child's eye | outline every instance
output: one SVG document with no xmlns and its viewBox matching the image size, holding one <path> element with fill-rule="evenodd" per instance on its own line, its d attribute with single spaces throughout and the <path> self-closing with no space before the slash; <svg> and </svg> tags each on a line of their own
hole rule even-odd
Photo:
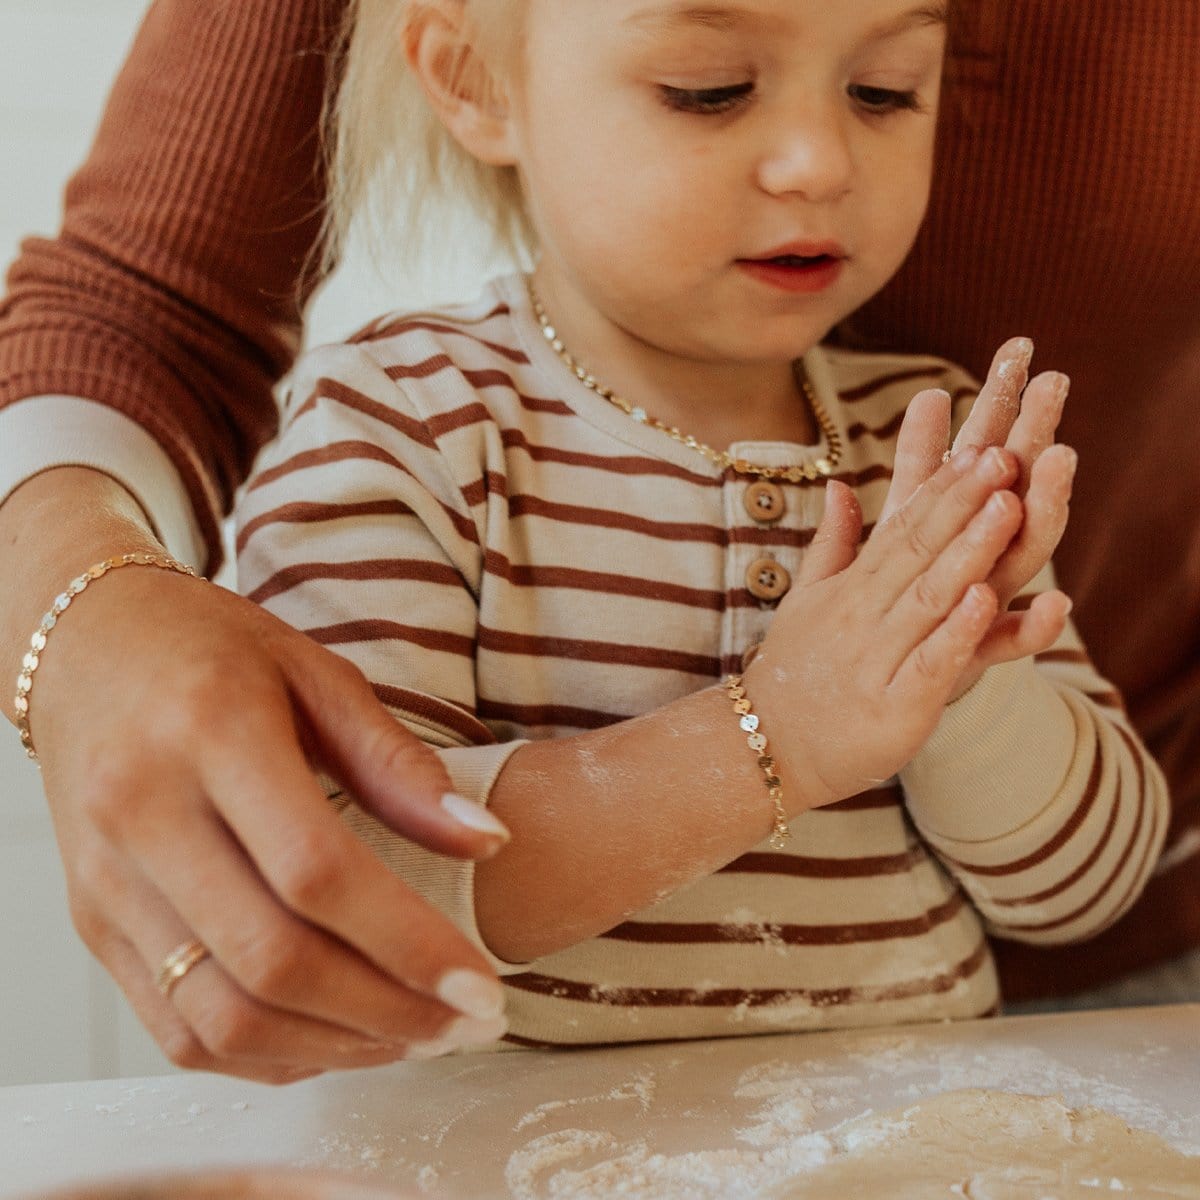
<svg viewBox="0 0 1200 1200">
<path fill-rule="evenodd" d="M 754 82 L 748 81 L 737 84 L 713 88 L 687 89 L 660 84 L 660 90 L 664 103 L 673 110 L 690 113 L 715 114 L 730 111 L 747 100 L 754 90 Z"/>
<path fill-rule="evenodd" d="M 922 111 L 922 106 L 918 93 L 914 91 L 901 91 L 866 85 L 851 85 L 848 89 L 848 94 L 864 110 L 873 114 L 883 114 L 900 111 Z"/>
</svg>

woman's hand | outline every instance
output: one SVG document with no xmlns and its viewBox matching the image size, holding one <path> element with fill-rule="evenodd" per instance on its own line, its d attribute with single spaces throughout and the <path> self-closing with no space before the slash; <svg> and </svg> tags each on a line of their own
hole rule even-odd
<svg viewBox="0 0 1200 1200">
<path fill-rule="evenodd" d="M 150 566 L 113 571 L 77 599 L 50 637 L 31 695 L 31 725 L 66 873 L 72 916 L 83 939 L 117 981 L 168 1057 L 179 1065 L 276 1082 L 492 1040 L 502 1032 L 500 987 L 485 959 L 456 929 L 388 871 L 340 822 L 313 775 L 325 769 L 389 826 L 436 851 L 485 858 L 503 845 L 507 833 L 484 809 L 455 800 L 442 806 L 451 785 L 439 760 L 388 715 L 354 667 L 248 602 L 218 587 Z M 24 485 L 0 510 L 0 612 L 6 648 L 13 646 L 18 618 L 27 639 L 41 610 L 29 620 L 28 592 L 38 593 L 42 610 L 69 577 L 108 554 L 156 549 L 118 485 L 92 471 L 60 468 Z M 194 937 L 212 952 L 164 997 L 154 984 L 165 955 Z"/>
</svg>

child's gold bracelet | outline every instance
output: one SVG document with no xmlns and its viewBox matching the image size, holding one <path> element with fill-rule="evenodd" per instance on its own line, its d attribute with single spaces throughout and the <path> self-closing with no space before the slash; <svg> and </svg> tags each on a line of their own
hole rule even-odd
<svg viewBox="0 0 1200 1200">
<path fill-rule="evenodd" d="M 783 849 L 791 835 L 782 798 L 783 794 L 781 781 L 775 770 L 775 760 L 768 752 L 767 739 L 760 729 L 759 718 L 751 710 L 751 702 L 747 697 L 742 675 L 731 675 L 724 681 L 727 692 L 734 703 L 734 709 L 739 715 L 739 726 L 747 735 L 747 744 L 756 753 L 758 765 L 763 772 L 768 792 L 774 811 L 774 822 L 769 844 L 775 849 Z"/>
<path fill-rule="evenodd" d="M 42 618 L 30 641 L 30 649 L 24 656 L 16 687 L 15 707 L 16 723 L 21 743 L 29 758 L 41 766 L 32 741 L 29 717 L 33 679 L 49 636 L 62 614 L 79 594 L 93 582 L 113 570 L 132 565 L 157 567 L 192 576 L 196 573 L 191 567 L 169 556 L 152 553 L 131 553 L 110 558 L 92 566 L 70 583 L 66 590 L 55 599 L 51 608 Z"/>
</svg>

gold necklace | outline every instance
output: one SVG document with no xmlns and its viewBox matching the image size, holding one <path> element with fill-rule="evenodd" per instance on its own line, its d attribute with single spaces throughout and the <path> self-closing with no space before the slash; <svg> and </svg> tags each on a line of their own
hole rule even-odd
<svg viewBox="0 0 1200 1200">
<path fill-rule="evenodd" d="M 812 462 L 779 467 L 760 465 L 732 456 L 726 451 L 719 451 L 646 413 L 644 409 L 631 403 L 599 382 L 594 376 L 576 361 L 557 334 L 530 279 L 527 284 L 532 305 L 543 335 L 558 356 L 582 384 L 638 422 L 651 426 L 701 455 L 722 470 L 731 468 L 737 473 L 790 482 L 813 481 L 831 475 L 841 458 L 842 446 L 840 434 L 815 392 L 798 359 L 794 366 L 795 375 L 828 446 L 826 454 Z"/>
</svg>

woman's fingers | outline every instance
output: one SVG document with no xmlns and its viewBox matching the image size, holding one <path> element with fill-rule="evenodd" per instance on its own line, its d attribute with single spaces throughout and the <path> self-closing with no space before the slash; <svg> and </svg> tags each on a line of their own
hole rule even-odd
<svg viewBox="0 0 1200 1200">
<path fill-rule="evenodd" d="M 354 836 L 332 809 L 305 762 L 289 726 L 287 714 L 271 708 L 266 698 L 255 706 L 257 717 L 253 727 L 241 721 L 222 738 L 224 753 L 207 765 L 201 778 L 212 803 L 270 891 L 287 911 L 348 945 L 397 983 L 472 1016 L 490 1018 L 502 1011 L 503 992 L 485 958 L 446 917 L 423 902 L 380 861 L 367 845 Z M 315 982 L 307 978 L 301 986 L 310 992 Z"/>
<path fill-rule="evenodd" d="M 450 779 L 440 759 L 385 710 L 356 666 L 305 637 L 296 635 L 279 640 L 277 654 L 314 756 L 360 803 L 396 832 L 435 851 L 475 859 L 491 857 L 509 840 L 508 831 L 487 809 L 453 794 Z"/>
<path fill-rule="evenodd" d="M 908 405 L 898 434 L 892 481 L 877 523 L 884 523 L 909 500 L 922 485 L 937 472 L 944 460 L 943 456 L 949 442 L 951 426 L 951 399 L 948 393 L 939 389 L 931 389 L 917 394 Z"/>
<path fill-rule="evenodd" d="M 1063 633 L 1072 605 L 1070 599 L 1060 591 L 1054 590 L 1038 594 L 1027 611 L 1005 613 L 997 619 L 976 652 L 976 665 L 979 669 L 1035 655 L 1049 649 Z"/>
<path fill-rule="evenodd" d="M 394 1043 L 444 1038 L 460 1012 L 397 983 L 342 941 L 286 910 L 269 891 L 223 825 L 213 817 L 187 820 L 188 814 L 161 803 L 150 807 L 133 848 L 141 854 L 151 881 L 176 912 L 184 928 L 191 930 L 242 992 L 265 1005 L 355 1031 L 366 1038 Z M 392 913 L 397 939 L 406 938 L 410 912 L 422 908 L 422 901 L 410 895 L 407 906 Z M 186 844 L 178 835 L 180 823 L 187 825 Z M 212 897 L 221 896 L 221 906 L 213 906 Z"/>
<path fill-rule="evenodd" d="M 984 447 L 1005 445 L 1021 410 L 1021 396 L 1027 382 L 1029 365 L 1033 350 L 1032 342 L 1026 338 L 1013 338 L 1005 342 L 995 354 L 986 380 L 967 418 L 954 441 L 954 450 L 970 446 Z"/>
</svg>

